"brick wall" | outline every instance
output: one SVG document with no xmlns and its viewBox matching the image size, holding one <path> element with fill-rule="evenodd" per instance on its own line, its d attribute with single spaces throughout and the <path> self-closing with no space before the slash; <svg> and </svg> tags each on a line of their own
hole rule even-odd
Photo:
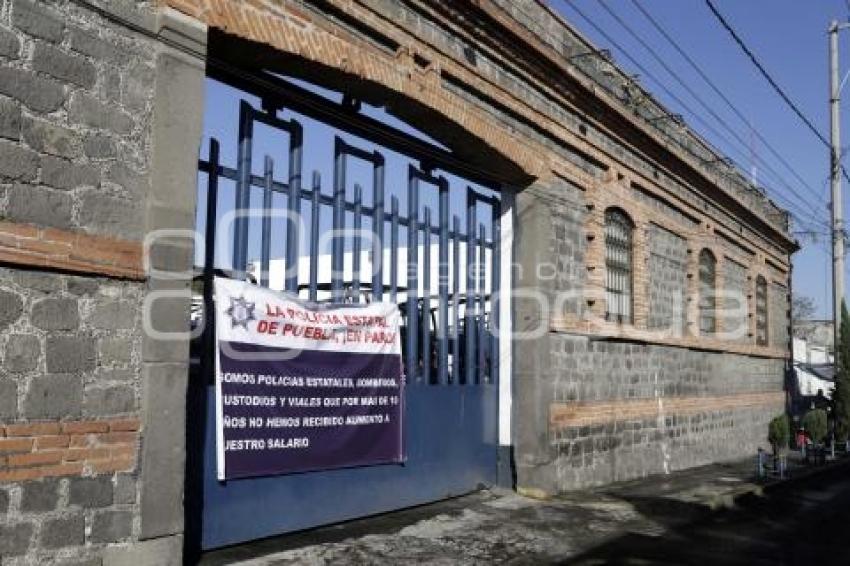
<svg viewBox="0 0 850 566">
<path fill-rule="evenodd" d="M 141 243 L 145 230 L 145 201 L 148 195 L 155 52 L 150 42 L 71 3 L 6 0 L 0 4 L 0 260 L 8 266 L 0 270 L 0 548 L 3 564 L 100 563 L 100 549 L 137 540 L 139 532 L 139 450 L 145 434 L 141 419 L 142 305 L 147 285 L 142 282 Z M 151 14 L 137 8 L 141 3 L 126 1 L 109 3 L 135 22 L 150 27 Z"/>
</svg>

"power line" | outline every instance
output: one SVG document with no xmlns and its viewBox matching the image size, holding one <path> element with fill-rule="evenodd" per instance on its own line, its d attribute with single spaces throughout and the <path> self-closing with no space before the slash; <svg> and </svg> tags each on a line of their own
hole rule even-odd
<svg viewBox="0 0 850 566">
<path fill-rule="evenodd" d="M 615 11 L 608 7 L 604 0 L 597 0 L 603 9 L 629 33 L 667 72 L 681 87 L 685 89 L 698 104 L 703 108 L 745 148 L 748 146 L 747 142 L 724 120 L 706 103 L 704 99 L 685 82 L 644 39 L 639 36 Z M 812 195 L 819 197 L 818 193 L 803 180 L 781 157 L 777 156 L 782 163 L 789 169 Z M 809 207 L 809 202 L 792 187 L 786 184 L 788 190 Z M 773 171 L 781 183 L 785 182 L 780 176 Z M 767 169 L 771 169 L 767 163 L 760 159 Z"/>
<path fill-rule="evenodd" d="M 113 14 L 86 0 L 71 0 L 76 4 L 96 13 L 108 20 L 121 25 L 131 30 L 174 48 L 203 61 L 210 65 L 223 69 L 252 83 L 274 90 L 274 85 L 268 81 L 254 74 L 245 72 L 223 61 L 194 50 L 168 38 L 155 34 L 144 28 Z M 663 89 L 683 106 L 687 108 L 682 102 L 661 83 L 647 72 L 650 77 Z M 791 214 L 802 224 L 810 224 L 791 212 Z M 632 62 L 639 68 L 643 68 L 633 58 Z M 700 119 L 700 117 L 691 111 L 695 118 Z M 616 46 L 622 51 L 622 47 Z M 710 128 L 709 124 L 704 124 Z"/>
<path fill-rule="evenodd" d="M 767 81 L 791 109 L 804 123 L 825 146 L 829 147 L 830 145 L 827 139 L 822 135 L 808 118 L 803 113 L 771 76 L 757 58 L 714 5 L 712 0 L 705 0 L 706 3 L 710 10 L 739 46 L 745 53 Z"/>
<path fill-rule="evenodd" d="M 679 103 L 694 119 L 705 127 L 711 134 L 724 141 L 730 148 L 735 149 L 735 145 L 727 137 L 705 121 L 702 117 L 691 109 L 674 94 L 659 80 L 642 66 L 624 49 L 577 8 L 574 4 L 570 3 L 570 5 L 588 24 L 592 26 L 652 81 L 662 90 L 666 92 L 671 98 Z M 802 212 L 811 218 L 815 219 L 813 222 L 828 227 L 823 221 L 816 219 L 818 215 L 804 209 L 810 206 L 815 211 L 809 199 L 802 198 L 787 182 L 784 177 L 778 173 L 765 161 L 759 157 L 758 159 L 764 167 L 765 171 L 771 175 L 780 185 L 784 185 L 798 199 L 803 203 Z M 816 191 L 799 176 L 796 172 L 771 146 L 770 148 L 775 157 L 798 178 L 803 185 L 816 195 Z M 800 206 L 783 198 L 789 204 L 785 205 L 796 221 L 803 226 L 812 221 L 804 221 L 789 210 Z M 671 140 L 678 144 L 685 150 L 693 154 L 693 150 L 685 145 L 677 138 L 668 134 Z M 602 52 L 588 43 L 588 50 L 601 55 Z M 696 138 L 717 155 L 717 150 L 705 143 L 706 141 Z M 740 162 L 729 160 L 741 170 L 745 169 Z M 521 8 L 517 8 L 527 17 L 531 17 Z M 734 131 L 724 122 L 720 120 L 734 135 Z M 558 41 L 558 37 L 548 36 L 551 40 Z M 767 145 L 769 145 L 763 137 L 759 135 L 760 139 Z M 703 158 L 694 154 L 697 159 Z M 775 190 L 776 195 L 782 194 Z M 544 35 L 549 35 L 543 30 Z M 645 93 L 651 98 L 651 94 Z M 741 143 L 742 147 L 747 144 Z M 740 149 L 739 154 L 743 155 Z M 564 0 L 568 4 L 569 0 Z M 740 137 L 736 136 L 740 142 Z M 625 77 L 626 75 L 620 71 Z"/>
<path fill-rule="evenodd" d="M 638 0 L 631 0 L 634 5 L 652 25 L 667 41 L 688 63 L 703 80 L 723 101 L 735 114 L 743 123 L 749 124 L 747 119 L 734 103 L 723 93 L 694 60 L 640 3 Z M 806 187 L 811 191 L 813 191 L 812 187 L 802 179 L 792 167 L 780 156 L 778 152 L 762 135 L 758 130 L 753 129 L 752 131 L 759 140 L 778 161 L 782 164 Z M 848 174 L 844 171 L 845 176 Z"/>
<path fill-rule="evenodd" d="M 664 84 L 635 59 L 632 55 L 574 4 L 572 0 L 564 0 L 568 5 L 583 19 L 638 69 L 652 81 L 674 101 L 678 104 L 690 114 L 705 127 L 719 137 L 724 138 L 714 127 L 707 123 L 700 115 L 695 112 Z M 809 202 L 786 184 L 791 192 L 803 203 L 807 206 L 811 206 Z M 741 169 L 740 163 L 734 163 Z M 795 208 L 793 205 L 788 208 Z M 776 176 L 781 179 L 774 171 Z"/>
</svg>

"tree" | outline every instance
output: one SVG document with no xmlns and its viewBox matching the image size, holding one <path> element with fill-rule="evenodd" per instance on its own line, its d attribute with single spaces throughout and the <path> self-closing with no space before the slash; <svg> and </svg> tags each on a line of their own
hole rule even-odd
<svg viewBox="0 0 850 566">
<path fill-rule="evenodd" d="M 826 436 L 827 432 L 827 413 L 822 409 L 814 409 L 807 412 L 804 416 L 801 423 L 803 427 L 806 431 L 814 444 L 820 444 Z"/>
<path fill-rule="evenodd" d="M 786 415 L 783 414 L 772 419 L 769 424 L 768 439 L 773 449 L 774 456 L 778 455 L 786 450 L 788 446 L 790 438 L 789 421 Z"/>
<path fill-rule="evenodd" d="M 795 323 L 812 318 L 816 311 L 815 301 L 810 297 L 804 295 L 794 294 L 792 299 L 791 312 L 792 321 Z"/>
<path fill-rule="evenodd" d="M 842 300 L 841 311 L 841 323 L 839 327 L 839 338 L 837 346 L 835 384 L 835 388 L 832 395 L 833 411 L 833 417 L 835 421 L 835 429 L 836 439 L 840 441 L 846 441 L 850 435 L 850 315 L 844 302 Z"/>
</svg>

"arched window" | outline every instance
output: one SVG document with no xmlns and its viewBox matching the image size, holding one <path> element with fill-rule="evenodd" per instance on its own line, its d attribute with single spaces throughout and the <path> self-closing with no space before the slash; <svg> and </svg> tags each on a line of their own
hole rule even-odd
<svg viewBox="0 0 850 566">
<path fill-rule="evenodd" d="M 756 282 L 755 298 L 756 332 L 756 344 L 764 346 L 768 345 L 768 299 L 767 282 L 763 276 L 758 276 Z"/>
<path fill-rule="evenodd" d="M 701 335 L 710 335 L 716 333 L 716 301 L 715 297 L 716 287 L 716 266 L 717 262 L 713 253 L 709 249 L 704 249 L 700 252 L 699 259 L 699 327 Z"/>
<path fill-rule="evenodd" d="M 606 319 L 621 322 L 632 322 L 632 292 L 633 284 L 632 237 L 634 226 L 629 217 L 621 209 L 609 208 L 605 213 L 606 287 Z"/>
</svg>

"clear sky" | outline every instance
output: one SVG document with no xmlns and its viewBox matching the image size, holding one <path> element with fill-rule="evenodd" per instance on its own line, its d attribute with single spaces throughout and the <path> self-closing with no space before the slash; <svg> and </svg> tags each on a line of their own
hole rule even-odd
<svg viewBox="0 0 850 566">
<path fill-rule="evenodd" d="M 829 219 L 829 154 L 827 149 L 788 108 L 712 14 L 704 0 L 549 0 L 550 4 L 597 46 L 611 49 L 618 64 L 630 72 L 641 74 L 641 83 L 674 112 L 682 114 L 691 126 L 726 154 L 746 167 L 748 174 L 755 163 L 757 180 L 775 201 L 807 221 L 803 225 L 796 223 L 794 230 L 817 232 L 797 235 L 803 249 L 794 256 L 794 292 L 815 299 L 818 317 L 831 317 L 831 246 L 827 232 Z M 828 140 L 829 136 L 827 27 L 832 19 L 848 20 L 848 6 L 844 0 L 713 0 L 716 6 L 775 80 Z M 714 92 L 639 10 L 641 6 L 699 67 L 750 123 L 745 122 Z M 688 87 L 746 143 L 742 144 L 712 116 L 606 9 L 605 5 L 661 58 Z M 850 29 L 839 37 L 841 76 L 850 70 Z M 843 147 L 850 145 L 850 94 L 847 90 L 842 112 Z M 587 20 L 605 32 L 658 81 L 643 73 Z M 801 179 L 797 178 L 751 130 L 756 130 Z M 688 107 L 683 107 L 661 89 L 660 82 Z M 845 217 L 850 199 L 844 198 Z M 845 195 L 850 190 L 845 181 Z"/>
</svg>

